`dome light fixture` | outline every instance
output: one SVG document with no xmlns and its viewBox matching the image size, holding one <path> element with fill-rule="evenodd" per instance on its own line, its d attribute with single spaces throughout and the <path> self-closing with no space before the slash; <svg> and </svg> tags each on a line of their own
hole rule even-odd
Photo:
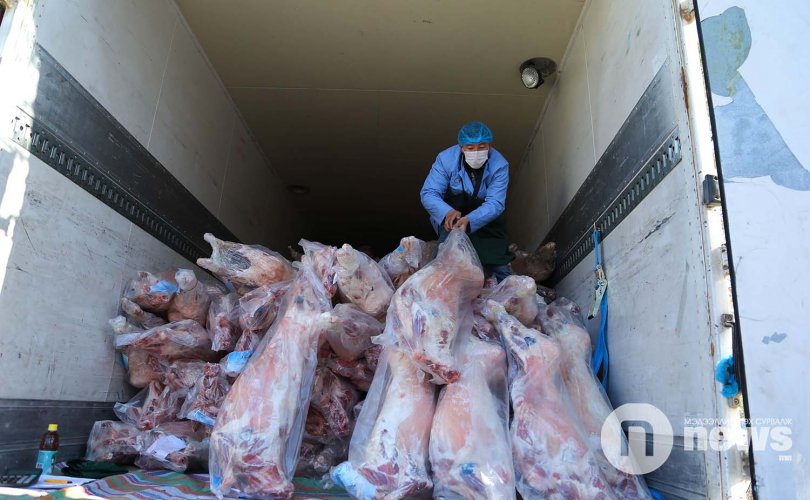
<svg viewBox="0 0 810 500">
<path fill-rule="evenodd" d="M 541 86 L 544 82 L 546 78 L 554 74 L 557 68 L 555 62 L 549 58 L 533 58 L 526 61 L 520 65 L 520 74 L 523 85 L 528 89 L 535 89 Z"/>
<path fill-rule="evenodd" d="M 287 188 L 292 194 L 299 195 L 305 195 L 309 193 L 310 192 L 310 188 L 306 186 L 300 185 L 288 185 Z"/>
</svg>

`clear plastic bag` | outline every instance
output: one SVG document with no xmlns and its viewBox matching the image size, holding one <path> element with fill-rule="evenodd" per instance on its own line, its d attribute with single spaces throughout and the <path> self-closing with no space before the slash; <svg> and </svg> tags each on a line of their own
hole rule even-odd
<svg viewBox="0 0 810 500">
<path fill-rule="evenodd" d="M 184 397 L 203 375 L 207 363 L 199 360 L 178 360 L 171 362 L 162 361 L 162 377 L 161 381 L 173 389 L 180 392 Z"/>
<path fill-rule="evenodd" d="M 133 425 L 126 423 L 108 420 L 94 422 L 88 439 L 87 446 L 86 459 L 92 461 L 106 461 L 115 463 L 119 465 L 128 465 L 133 463 L 141 451 L 140 437 L 142 432 Z"/>
<path fill-rule="evenodd" d="M 537 287 L 534 280 L 527 276 L 510 275 L 498 284 L 488 293 L 483 294 L 481 299 L 476 301 L 475 310 L 480 310 L 486 300 L 493 300 L 503 305 L 506 311 L 515 317 L 525 326 L 532 326 L 537 315 L 539 308 L 536 291 Z"/>
<path fill-rule="evenodd" d="M 212 350 L 229 352 L 233 350 L 240 336 L 242 331 L 239 325 L 239 295 L 235 293 L 230 293 L 225 295 L 215 296 L 211 303 L 208 313 L 207 323 L 207 327 L 212 339 Z"/>
<path fill-rule="evenodd" d="M 233 283 L 255 288 L 264 285 L 291 280 L 295 275 L 295 270 L 289 261 L 280 254 L 259 245 L 246 245 L 220 240 L 209 233 L 205 233 L 204 238 L 212 247 L 212 255 L 210 259 L 202 258 L 197 260 L 197 265 L 212 272 L 216 275 Z"/>
<path fill-rule="evenodd" d="M 510 433 L 518 490 L 523 498 L 613 498 L 612 490 L 602 473 L 598 459 L 591 450 L 569 402 L 562 376 L 561 366 L 563 358 L 560 342 L 538 330 L 526 327 L 505 311 L 501 304 L 490 300 L 484 304 L 482 313 L 499 331 L 505 343 L 509 360 L 510 393 L 513 411 Z"/>
<path fill-rule="evenodd" d="M 279 316 L 224 400 L 211 439 L 211 489 L 218 497 L 242 495 L 258 498 L 273 498 L 291 496 L 294 488 L 292 482 L 310 400 L 321 332 L 317 327 L 317 317 L 331 308 L 331 301 L 316 275 L 309 260 L 305 255 L 298 275 L 284 299 Z"/>
<path fill-rule="evenodd" d="M 484 282 L 484 275 L 475 249 L 463 231 L 454 229 L 439 249 L 436 259 L 415 274 L 402 286 L 398 289 L 391 302 L 387 318 L 385 332 L 375 343 L 392 344 L 408 352 L 417 366 L 433 376 L 436 384 L 451 383 L 458 379 L 459 373 L 454 350 L 459 330 L 467 331 L 472 322 L 472 302 L 479 294 Z"/>
<path fill-rule="evenodd" d="M 208 309 L 211 302 L 211 296 L 203 283 L 199 282 L 194 272 L 188 269 L 179 269 L 175 274 L 175 280 L 178 284 L 179 290 L 174 297 L 169 306 L 167 316 L 169 321 L 179 321 L 185 319 L 191 319 L 204 326 L 206 321 Z"/>
<path fill-rule="evenodd" d="M 166 320 L 159 316 L 145 311 L 136 303 L 124 297 L 120 302 L 122 310 L 127 317 L 129 322 L 143 329 L 148 329 L 165 324 L 166 324 Z"/>
<path fill-rule="evenodd" d="M 429 249 L 429 245 L 425 242 L 413 236 L 409 236 L 401 239 L 400 244 L 395 250 L 382 258 L 379 262 L 380 266 L 385 270 L 395 287 L 399 287 L 413 274 L 433 259 L 433 254 L 427 255 L 426 249 Z"/>
<path fill-rule="evenodd" d="M 382 333 L 384 325 L 373 317 L 351 304 L 338 304 L 330 311 L 323 314 L 320 319 L 321 327 L 324 331 L 326 339 L 337 356 L 347 360 L 354 360 L 362 357 L 365 351 L 372 345 L 371 338 Z"/>
<path fill-rule="evenodd" d="M 165 423 L 152 430 L 142 433 L 139 439 L 141 452 L 134 465 L 144 469 L 164 469 L 177 472 L 196 471 L 203 472 L 207 471 L 209 443 L 206 433 L 202 425 L 195 422 L 183 421 Z"/>
<path fill-rule="evenodd" d="M 213 427 L 215 423 L 219 409 L 225 396 L 230 389 L 231 385 L 228 381 L 225 373 L 219 364 L 206 363 L 202 378 L 198 379 L 187 395 L 178 415 L 179 417 L 195 421 Z"/>
<path fill-rule="evenodd" d="M 156 355 L 147 351 L 136 349 L 126 349 L 122 352 L 126 357 L 126 364 L 128 375 L 128 380 L 131 385 L 137 388 L 144 388 L 154 381 L 159 381 L 165 376 L 164 367 L 165 361 L 161 359 Z"/>
<path fill-rule="evenodd" d="M 332 432 L 326 418 L 322 413 L 313 407 L 309 407 L 305 422 L 303 441 L 311 443 L 324 444 L 331 442 L 335 437 Z"/>
<path fill-rule="evenodd" d="M 336 270 L 336 256 L 337 248 L 332 246 L 326 245 L 316 242 L 312 242 L 302 238 L 299 243 L 310 260 L 316 275 L 321 281 L 328 296 L 332 298 L 337 291 L 337 283 L 335 278 Z"/>
<path fill-rule="evenodd" d="M 604 476 L 619 498 L 635 499 L 651 497 L 642 476 L 625 473 L 615 468 L 612 463 L 627 463 L 621 468 L 629 470 L 633 468 L 629 462 L 633 457 L 613 455 L 608 462 L 605 452 L 624 450 L 628 449 L 625 435 L 620 425 L 616 424 L 609 435 L 616 441 L 605 449 L 602 445 L 602 428 L 605 421 L 615 423 L 607 418 L 613 410 L 612 406 L 602 386 L 593 374 L 591 363 L 591 347 L 590 336 L 585 327 L 580 309 L 576 303 L 561 297 L 550 305 L 543 306 L 538 318 L 544 332 L 548 334 L 559 342 L 562 353 L 561 371 L 572 408 L 592 450 L 597 456 Z"/>
<path fill-rule="evenodd" d="M 324 367 L 317 369 L 314 380 L 312 392 L 311 406 L 324 416 L 333 435 L 338 438 L 346 438 L 350 436 L 353 426 L 352 409 L 359 400 L 359 393 L 350 383 L 334 374 L 329 368 Z"/>
<path fill-rule="evenodd" d="M 374 372 L 369 366 L 369 362 L 363 358 L 351 361 L 333 356 L 326 361 L 326 366 L 334 373 L 349 380 L 354 387 L 363 392 L 368 392 L 374 376 Z"/>
<path fill-rule="evenodd" d="M 269 285 L 264 285 L 242 296 L 239 300 L 239 324 L 242 330 L 248 330 L 260 332 L 265 332 L 276 318 L 283 297 L 289 288 L 291 282 L 281 282 Z"/>
<path fill-rule="evenodd" d="M 346 244 L 336 252 L 336 271 L 335 278 L 341 300 L 345 303 L 352 303 L 369 315 L 379 318 L 385 314 L 394 292 L 394 287 L 390 279 L 381 266 L 367 255 Z"/>
<path fill-rule="evenodd" d="M 149 430 L 162 423 L 176 420 L 180 408 L 182 393 L 153 380 L 146 388 L 142 390 L 126 403 L 116 403 L 113 409 L 117 417 L 123 422 L 133 425 L 141 430 Z"/>
<path fill-rule="evenodd" d="M 408 354 L 388 346 L 383 353 L 371 388 L 364 403 L 352 437 L 349 452 L 349 460 L 331 470 L 331 478 L 337 484 L 343 487 L 354 497 L 360 499 L 403 498 L 424 492 L 433 486 L 428 471 L 428 449 L 430 432 L 436 403 L 436 388 L 410 360 Z"/>
<path fill-rule="evenodd" d="M 153 275 L 152 273 L 141 271 L 136 278 L 130 281 L 124 290 L 123 297 L 135 303 L 145 310 L 152 312 L 163 312 L 167 310 L 172 299 L 179 290 L 172 272 L 162 273 L 158 275 Z"/>
<path fill-rule="evenodd" d="M 385 346 L 376 344 L 367 349 L 364 355 L 368 364 L 369 369 L 373 372 L 375 372 L 377 368 L 380 357 Z"/>
<path fill-rule="evenodd" d="M 500 343 L 480 339 L 470 334 L 465 334 L 460 341 L 461 376 L 459 380 L 442 388 L 434 416 L 430 438 L 430 456 L 435 498 L 515 499 L 515 478 L 509 436 L 509 399 L 507 383 L 507 369 L 505 353 Z"/>
<path fill-rule="evenodd" d="M 184 359 L 199 359 L 209 361 L 216 361 L 221 356 L 211 350 L 211 338 L 207 330 L 194 320 L 182 320 L 155 327 L 149 330 L 124 334 L 116 337 L 115 347 L 120 350 L 126 347 L 145 350 L 152 352 L 167 360 Z"/>
<path fill-rule="evenodd" d="M 320 477 L 329 472 L 330 469 L 338 463 L 346 459 L 348 444 L 348 440 L 339 440 L 326 444 L 302 443 L 296 474 L 297 476 L 314 477 Z"/>
</svg>

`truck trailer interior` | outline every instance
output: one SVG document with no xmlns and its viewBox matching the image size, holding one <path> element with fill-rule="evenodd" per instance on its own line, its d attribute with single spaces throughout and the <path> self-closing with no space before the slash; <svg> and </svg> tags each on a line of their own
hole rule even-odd
<svg viewBox="0 0 810 500">
<path fill-rule="evenodd" d="M 401 237 L 435 238 L 418 193 L 437 154 L 454 143 L 459 126 L 474 119 L 487 123 L 494 133 L 493 144 L 511 163 L 507 211 L 510 240 L 530 251 L 549 241 L 557 242 L 557 269 L 548 283 L 587 310 L 593 301 L 593 229 L 600 230 L 603 262 L 609 281 L 610 400 L 615 408 L 625 403 L 650 403 L 672 422 L 673 451 L 661 467 L 645 476 L 648 484 L 669 498 L 744 498 L 753 491 L 747 440 L 721 449 L 693 449 L 683 427 L 693 418 L 743 422 L 748 410 L 744 394 L 725 399 L 715 381 L 715 364 L 735 351 L 733 329 L 721 315 L 733 311 L 727 265 L 722 264 L 727 241 L 721 204 L 704 199 L 718 175 L 697 18 L 691 0 L 383 1 L 52 0 L 6 1 L 0 32 L 0 109 L 6 129 L 0 136 L 0 286 L 0 413 L 0 465 L 26 464 L 46 423 L 59 420 L 64 456 L 80 456 L 93 421 L 111 417 L 112 404 L 132 397 L 107 321 L 117 314 L 121 288 L 138 271 L 196 267 L 194 261 L 210 252 L 201 235 L 264 245 L 283 254 L 301 238 L 332 244 L 369 245 L 378 258 L 395 249 Z M 519 65 L 538 56 L 553 60 L 557 68 L 538 89 L 521 84 Z M 599 318 L 587 322 L 595 340 Z M 652 433 L 651 447 L 662 437 Z"/>
</svg>

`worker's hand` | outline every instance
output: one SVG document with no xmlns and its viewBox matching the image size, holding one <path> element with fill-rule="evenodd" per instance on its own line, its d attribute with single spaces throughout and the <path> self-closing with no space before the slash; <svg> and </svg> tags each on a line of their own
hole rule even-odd
<svg viewBox="0 0 810 500">
<path fill-rule="evenodd" d="M 460 229 L 466 233 L 469 225 L 469 219 L 467 216 L 463 216 L 456 221 L 453 227 L 453 229 Z"/>
<path fill-rule="evenodd" d="M 458 210 L 452 209 L 446 214 L 443 224 L 444 229 L 449 233 L 455 226 L 458 219 L 462 217 L 462 214 Z"/>
</svg>

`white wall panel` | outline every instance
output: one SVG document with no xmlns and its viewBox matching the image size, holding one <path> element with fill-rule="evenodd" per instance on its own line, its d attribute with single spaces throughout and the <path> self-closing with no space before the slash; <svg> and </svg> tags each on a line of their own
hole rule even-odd
<svg viewBox="0 0 810 500">
<path fill-rule="evenodd" d="M 259 150 L 173 2 L 160 0 L 41 0 L 37 2 L 19 2 L 13 18 L 15 25 L 0 61 L 0 79 L 18 83 L 0 96 L 0 121 L 8 124 L 18 104 L 35 98 L 39 73 L 28 62 L 34 42 L 40 43 L 212 212 L 245 241 L 281 247 L 292 241 L 297 223 L 287 191 Z M 114 351 L 108 319 L 116 315 L 123 284 L 139 270 L 157 271 L 194 265 L 22 149 L 4 132 L 0 138 L 0 270 L 0 381 L 0 398 L 30 398 L 120 401 L 129 391 L 120 361 Z"/>
<path fill-rule="evenodd" d="M 212 213 L 217 215 L 231 136 L 236 117 L 236 113 L 217 77 L 211 69 L 185 24 L 178 23 L 175 30 L 154 125 L 148 148 L 178 180 L 182 182 Z"/>
<path fill-rule="evenodd" d="M 39 21 L 35 40 L 48 51 L 143 144 L 147 144 L 161 87 L 166 60 L 177 18 L 169 4 L 163 0 L 59 0 L 41 2 L 37 12 Z"/>
<path fill-rule="evenodd" d="M 584 40 L 582 30 L 576 29 L 572 45 L 567 52 L 565 66 L 549 98 L 549 103 L 541 125 L 545 150 L 547 176 L 549 185 L 548 195 L 549 219 L 554 223 L 573 197 L 591 170 L 595 162 L 589 91 Z"/>
<path fill-rule="evenodd" d="M 595 151 L 596 159 L 601 156 L 667 57 L 668 51 L 667 41 L 672 41 L 675 27 L 666 21 L 671 18 L 672 2 L 643 0 L 624 0 L 620 2 L 598 0 L 588 3 L 582 23 L 587 54 L 588 82 L 592 109 Z"/>
</svg>

